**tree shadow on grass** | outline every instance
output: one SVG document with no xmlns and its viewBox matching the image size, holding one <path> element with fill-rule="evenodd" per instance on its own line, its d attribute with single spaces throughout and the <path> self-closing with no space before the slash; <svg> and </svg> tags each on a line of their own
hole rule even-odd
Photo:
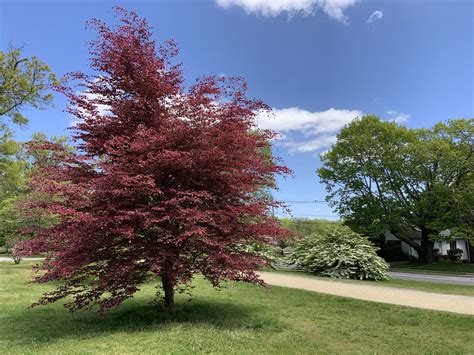
<svg viewBox="0 0 474 355">
<path fill-rule="evenodd" d="M 14 345 L 23 346 L 30 344 L 48 344 L 64 338 L 87 339 L 106 334 L 112 334 L 116 332 L 133 332 L 166 331 L 174 327 L 183 326 L 195 327 L 197 331 L 201 329 L 244 330 L 275 333 L 286 329 L 286 324 L 259 311 L 259 307 L 225 302 L 207 301 L 178 302 L 174 312 L 165 312 L 157 305 L 153 305 L 140 300 L 133 300 L 99 318 L 95 312 L 78 312 L 72 314 L 62 307 L 54 306 L 39 307 L 34 309 L 26 309 L 14 314 L 6 320 L 10 323 L 7 327 L 15 336 L 9 339 Z"/>
</svg>

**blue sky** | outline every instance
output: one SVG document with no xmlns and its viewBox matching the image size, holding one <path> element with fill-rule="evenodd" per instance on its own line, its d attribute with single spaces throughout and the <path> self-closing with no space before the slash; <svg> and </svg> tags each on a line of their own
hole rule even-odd
<svg viewBox="0 0 474 355">
<path fill-rule="evenodd" d="M 320 165 L 319 154 L 331 145 L 338 130 L 355 117 L 364 113 L 376 114 L 385 119 L 395 120 L 410 127 L 428 127 L 441 120 L 474 117 L 474 35 L 473 30 L 474 2 L 466 0 L 391 0 L 387 1 L 353 0 L 216 0 L 80 1 L 0 0 L 0 46 L 3 51 L 10 44 L 23 45 L 26 55 L 35 55 L 47 62 L 59 76 L 71 71 L 88 71 L 88 52 L 86 42 L 96 35 L 85 27 L 85 21 L 93 16 L 109 22 L 113 20 L 112 6 L 120 5 L 146 17 L 154 28 L 157 41 L 174 37 L 181 49 L 179 60 L 184 63 L 185 75 L 190 83 L 198 76 L 210 74 L 244 76 L 248 82 L 250 96 L 261 98 L 275 109 L 275 120 L 260 119 L 259 125 L 279 130 L 283 138 L 275 143 L 275 151 L 294 172 L 294 176 L 279 180 L 280 190 L 274 194 L 278 198 L 291 201 L 324 199 L 325 191 L 314 172 Z M 41 131 L 49 135 L 64 135 L 73 118 L 62 112 L 66 101 L 57 96 L 55 108 L 42 111 L 26 110 L 31 122 L 26 128 L 16 129 L 17 139 L 26 140 L 33 132 Z M 295 217 L 333 218 L 334 214 L 326 204 L 290 204 Z"/>
</svg>

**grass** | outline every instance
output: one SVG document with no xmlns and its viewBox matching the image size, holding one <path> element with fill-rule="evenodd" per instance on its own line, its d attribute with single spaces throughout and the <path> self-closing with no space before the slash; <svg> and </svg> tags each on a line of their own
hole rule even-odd
<svg viewBox="0 0 474 355">
<path fill-rule="evenodd" d="M 34 254 L 36 255 L 26 256 L 22 257 L 23 260 L 27 260 L 33 258 L 44 258 L 45 256 L 45 254 Z M 4 257 L 10 258 L 12 254 L 9 252 L 7 253 L 5 248 L 1 248 L 0 246 L 0 257 Z"/>
<path fill-rule="evenodd" d="M 188 303 L 186 295 L 177 296 L 177 311 L 172 314 L 163 313 L 151 303 L 155 290 L 152 284 L 144 285 L 136 297 L 100 319 L 93 312 L 69 313 L 59 304 L 31 309 L 26 308 L 42 293 L 52 289 L 51 285 L 27 284 L 30 262 L 18 266 L 8 263 L 0 263 L 0 350 L 12 353 L 168 353 L 262 353 L 285 354 L 340 353 L 453 353 L 458 354 L 471 353 L 474 348 L 474 317 L 367 302 L 297 290 L 274 287 L 271 292 L 260 287 L 231 282 L 222 291 L 217 291 L 199 278 L 195 281 L 194 300 Z"/>
<path fill-rule="evenodd" d="M 418 281 L 395 279 L 390 280 L 381 282 L 380 285 L 383 286 L 402 288 L 414 289 L 422 291 L 438 293 L 472 296 L 474 297 L 474 286 L 453 284 L 439 283 L 432 282 Z M 377 285 L 380 283 L 376 283 Z"/>
<path fill-rule="evenodd" d="M 422 263 L 414 261 L 408 262 L 404 262 L 392 264 L 391 271 L 413 272 L 420 273 L 425 273 L 452 274 L 474 274 L 474 263 L 453 263 L 449 261 L 444 261 L 444 260 L 437 263 Z"/>
<path fill-rule="evenodd" d="M 315 278 L 319 280 L 323 280 L 359 284 L 366 284 L 372 286 L 379 286 L 399 288 L 410 289 L 428 292 L 473 296 L 474 298 L 474 286 L 466 285 L 451 284 L 431 282 L 407 280 L 395 279 L 384 281 L 353 280 L 339 279 L 317 276 L 308 272 L 296 270 L 277 270 L 274 272 L 285 273 L 289 273 L 304 277 Z"/>
</svg>

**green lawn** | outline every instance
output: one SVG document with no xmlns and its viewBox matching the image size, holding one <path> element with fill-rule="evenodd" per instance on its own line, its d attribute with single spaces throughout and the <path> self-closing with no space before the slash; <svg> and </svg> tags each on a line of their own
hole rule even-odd
<svg viewBox="0 0 474 355">
<path fill-rule="evenodd" d="M 339 279 L 317 276 L 307 272 L 296 270 L 274 270 L 274 272 L 294 274 L 298 276 L 314 278 L 321 280 L 329 280 L 338 282 L 342 282 L 358 284 L 365 284 L 373 286 L 380 286 L 400 288 L 411 289 L 422 291 L 438 293 L 464 295 L 474 297 L 474 286 L 464 285 L 450 284 L 430 282 L 394 279 L 383 281 L 353 280 Z"/>
<path fill-rule="evenodd" d="M 202 353 L 260 353 L 293 354 L 332 353 L 441 353 L 471 353 L 474 348 L 474 317 L 366 302 L 303 291 L 274 287 L 271 292 L 256 286 L 231 283 L 223 290 L 216 291 L 201 279 L 196 280 L 193 301 L 188 302 L 185 295 L 177 297 L 177 311 L 173 314 L 164 314 L 151 302 L 155 290 L 152 284 L 145 285 L 135 298 L 100 319 L 92 312 L 70 314 L 59 304 L 31 309 L 27 308 L 41 293 L 50 290 L 51 286 L 26 283 L 31 263 L 23 263 L 18 266 L 8 263 L 0 263 L 0 349 L 13 353 Z"/>
<path fill-rule="evenodd" d="M 474 297 L 474 286 L 465 285 L 449 284 L 431 282 L 419 281 L 406 280 L 394 279 L 389 280 L 374 284 L 385 286 L 400 288 L 405 288 L 414 289 L 422 291 L 439 293 L 452 294 L 465 295 Z"/>
<path fill-rule="evenodd" d="M 409 262 L 395 263 L 391 265 L 391 271 L 415 272 L 420 273 L 428 273 L 451 274 L 474 274 L 474 263 L 453 263 L 449 261 L 443 261 L 431 263 L 421 263 L 413 261 Z"/>
</svg>

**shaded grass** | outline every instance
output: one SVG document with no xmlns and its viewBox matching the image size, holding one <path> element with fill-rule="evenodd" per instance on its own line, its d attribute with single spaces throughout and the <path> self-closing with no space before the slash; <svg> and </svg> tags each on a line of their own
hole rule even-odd
<svg viewBox="0 0 474 355">
<path fill-rule="evenodd" d="M 414 261 L 395 263 L 391 265 L 391 271 L 415 272 L 420 273 L 436 273 L 449 275 L 450 274 L 474 274 L 474 263 L 454 263 L 444 260 L 439 261 L 441 262 L 427 263 L 422 263 Z"/>
<path fill-rule="evenodd" d="M 292 274 L 303 277 L 315 278 L 319 280 L 341 282 L 357 284 L 362 284 L 372 286 L 381 286 L 399 288 L 410 289 L 428 292 L 460 295 L 473 296 L 474 298 L 474 286 L 466 285 L 441 283 L 424 281 L 405 280 L 397 279 L 392 279 L 385 281 L 355 280 L 340 279 L 318 276 L 308 272 L 297 270 L 265 270 L 267 271 L 271 271 L 279 273 Z"/>
<path fill-rule="evenodd" d="M 52 289 L 51 285 L 27 284 L 29 262 L 18 266 L 0 262 L 0 348 L 13 353 L 174 353 L 269 353 L 284 354 L 341 353 L 469 353 L 474 347 L 473 333 L 474 317 L 366 302 L 297 290 L 273 287 L 271 292 L 260 287 L 230 282 L 222 291 L 216 291 L 200 278 L 195 279 L 194 299 L 190 303 L 185 295 L 177 296 L 177 311 L 172 314 L 162 313 L 157 306 L 150 304 L 155 292 L 153 284 L 144 285 L 134 298 L 100 319 L 92 312 L 70 314 L 59 304 L 31 309 L 25 308 L 37 299 L 41 293 Z"/>
</svg>

